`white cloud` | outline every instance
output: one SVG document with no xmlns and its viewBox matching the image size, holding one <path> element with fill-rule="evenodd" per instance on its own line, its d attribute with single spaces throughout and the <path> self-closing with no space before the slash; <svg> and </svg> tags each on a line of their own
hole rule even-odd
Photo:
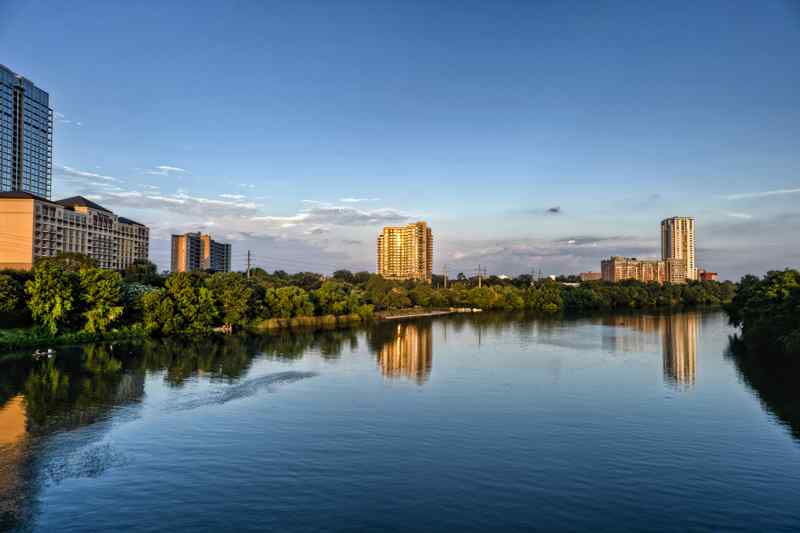
<svg viewBox="0 0 800 533">
<path fill-rule="evenodd" d="M 349 197 L 345 197 L 347 198 L 342 198 L 338 201 L 345 203 L 350 203 L 371 202 L 378 201 L 381 199 L 379 198 L 367 198 Z"/>
<path fill-rule="evenodd" d="M 782 195 L 795 194 L 800 193 L 800 188 L 796 188 L 792 189 L 783 189 L 767 191 L 748 193 L 735 194 L 726 196 L 727 200 L 736 200 L 754 198 L 759 198 Z"/>
<path fill-rule="evenodd" d="M 167 165 L 159 165 L 153 169 L 144 171 L 147 174 L 152 175 L 167 176 L 173 174 L 185 173 L 187 171 L 184 169 L 179 167 Z"/>
<path fill-rule="evenodd" d="M 245 195 L 237 194 L 220 194 L 219 196 L 222 198 L 230 199 L 235 200 L 242 200 L 246 198 L 246 196 Z"/>
<path fill-rule="evenodd" d="M 59 170 L 65 174 L 71 176 L 85 178 L 98 179 L 108 181 L 121 181 L 114 177 L 86 171 L 79 170 L 69 166 L 58 166 L 57 164 L 56 169 Z"/>
<path fill-rule="evenodd" d="M 752 215 L 746 213 L 732 212 L 727 212 L 726 215 L 733 218 L 744 219 L 751 219 Z"/>
</svg>

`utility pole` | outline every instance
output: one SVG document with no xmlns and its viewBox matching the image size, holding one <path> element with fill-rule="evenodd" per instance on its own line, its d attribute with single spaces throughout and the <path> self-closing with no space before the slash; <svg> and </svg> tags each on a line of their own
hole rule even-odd
<svg viewBox="0 0 800 533">
<path fill-rule="evenodd" d="M 482 269 L 480 264 L 479 264 L 477 269 L 478 281 L 478 288 L 482 288 L 482 281 L 483 275 L 486 269 Z"/>
<path fill-rule="evenodd" d="M 444 288 L 447 289 L 448 281 L 448 273 L 447 264 L 445 264 L 444 267 L 443 278 L 444 276 Z"/>
<path fill-rule="evenodd" d="M 249 279 L 251 274 L 251 252 L 249 249 L 247 252 L 247 271 L 246 269 L 247 274 L 247 278 Z"/>
</svg>

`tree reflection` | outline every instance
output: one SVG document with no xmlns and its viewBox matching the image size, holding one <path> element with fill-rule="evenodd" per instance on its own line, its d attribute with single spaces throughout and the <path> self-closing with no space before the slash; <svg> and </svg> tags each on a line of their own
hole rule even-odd
<svg viewBox="0 0 800 533">
<path fill-rule="evenodd" d="M 731 337 L 726 351 L 725 356 L 734 362 L 739 375 L 744 383 L 756 392 L 764 408 L 771 413 L 783 424 L 788 427 L 794 438 L 800 440 L 800 388 L 797 383 L 800 376 L 800 362 L 795 358 L 783 357 L 762 352 L 756 353 L 751 351 L 736 337 Z"/>
</svg>

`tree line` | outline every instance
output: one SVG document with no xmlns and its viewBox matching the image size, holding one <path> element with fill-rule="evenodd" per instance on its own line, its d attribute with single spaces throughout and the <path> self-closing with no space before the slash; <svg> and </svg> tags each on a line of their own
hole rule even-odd
<svg viewBox="0 0 800 533">
<path fill-rule="evenodd" d="M 731 324 L 741 328 L 741 341 L 750 346 L 758 348 L 760 352 L 787 355 L 800 355 L 800 271 L 791 269 L 780 271 L 771 271 L 761 278 L 751 275 L 744 276 L 739 283 L 737 292 L 730 303 L 725 306 Z"/>
<path fill-rule="evenodd" d="M 356 315 L 366 320 L 375 313 L 416 307 L 427 308 L 471 307 L 485 310 L 524 311 L 553 314 L 565 311 L 585 311 L 724 304 L 731 301 L 736 289 L 734 283 L 694 282 L 685 285 L 662 285 L 629 281 L 614 284 L 595 281 L 569 285 L 551 280 L 536 280 L 527 275 L 510 278 L 489 277 L 481 282 L 462 276 L 446 288 L 427 283 L 391 281 L 367 272 L 336 271 L 331 277 L 309 272 L 290 274 L 280 270 L 270 273 L 258 268 L 252 270 L 249 277 L 239 272 L 219 273 L 196 272 L 159 275 L 154 264 L 139 260 L 122 272 L 99 269 L 89 257 L 66 253 L 53 258 L 44 258 L 37 261 L 32 271 L 0 273 L 0 319 L 4 326 L 37 324 L 51 335 L 77 331 L 100 335 L 119 328 L 133 328 L 149 335 L 195 334 L 208 332 L 223 324 L 244 328 L 269 318 Z"/>
</svg>

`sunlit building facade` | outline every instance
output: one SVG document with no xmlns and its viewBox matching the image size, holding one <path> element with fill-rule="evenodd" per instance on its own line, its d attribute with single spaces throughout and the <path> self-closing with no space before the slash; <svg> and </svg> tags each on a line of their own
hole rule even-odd
<svg viewBox="0 0 800 533">
<path fill-rule="evenodd" d="M 662 260 L 629 258 L 618 256 L 614 256 L 609 259 L 601 261 L 601 275 L 603 280 L 614 283 L 627 280 L 646 282 L 681 284 L 687 282 L 685 261 L 677 259 Z"/>
<path fill-rule="evenodd" d="M 672 259 L 685 261 L 685 279 L 690 280 L 697 280 L 697 271 L 695 261 L 695 227 L 694 218 L 690 217 L 673 217 L 661 221 L 661 237 L 662 259 L 666 261 Z"/>
<path fill-rule="evenodd" d="M 79 253 L 93 258 L 101 269 L 125 269 L 137 259 L 148 259 L 149 245 L 149 230 L 147 226 L 115 214 L 109 210 L 81 196 L 53 201 L 24 192 L 0 192 L 0 269 L 30 269 L 38 258 L 55 256 L 63 252 Z"/>
<path fill-rule="evenodd" d="M 48 93 L 37 87 L 29 80 L 0 65 L 0 192 L 27 192 L 46 199 L 51 199 L 52 165 L 52 140 L 53 112 L 50 107 Z"/>
<path fill-rule="evenodd" d="M 385 227 L 377 240 L 377 268 L 380 275 L 387 279 L 424 281 L 430 283 L 432 279 L 433 257 L 433 239 L 431 230 L 426 222 L 417 222 L 406 226 L 396 227 Z"/>
<path fill-rule="evenodd" d="M 231 268 L 231 244 L 216 242 L 208 234 L 194 233 L 188 233 L 181 235 L 172 235 L 171 268 L 172 272 L 189 272 L 199 270 L 222 272 L 229 272 Z"/>
</svg>

